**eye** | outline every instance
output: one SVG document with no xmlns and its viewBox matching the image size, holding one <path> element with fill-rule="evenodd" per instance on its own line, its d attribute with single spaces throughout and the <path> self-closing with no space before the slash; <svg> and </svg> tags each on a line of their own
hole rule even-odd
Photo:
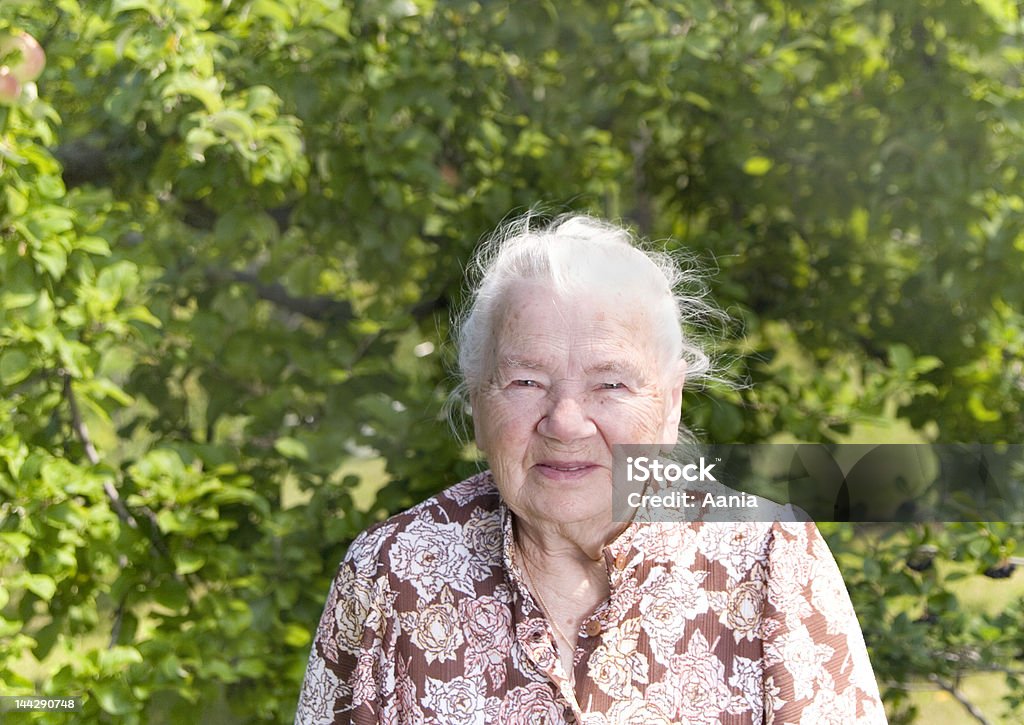
<svg viewBox="0 0 1024 725">
<path fill-rule="evenodd" d="M 539 387 L 539 383 L 537 381 L 528 379 L 516 379 L 518 380 L 513 380 L 511 384 L 516 387 Z"/>
<path fill-rule="evenodd" d="M 600 389 L 607 390 L 614 390 L 625 389 L 626 385 L 621 382 L 604 382 L 599 385 Z"/>
</svg>

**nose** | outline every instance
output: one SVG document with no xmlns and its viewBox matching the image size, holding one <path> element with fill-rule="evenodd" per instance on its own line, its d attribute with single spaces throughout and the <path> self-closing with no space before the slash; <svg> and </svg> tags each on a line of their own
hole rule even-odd
<svg viewBox="0 0 1024 725">
<path fill-rule="evenodd" d="M 575 396 L 562 394 L 556 397 L 551 401 L 547 413 L 538 424 L 538 431 L 541 435 L 563 442 L 569 442 L 589 437 L 596 432 L 596 425 L 588 413 L 586 408 Z"/>
</svg>

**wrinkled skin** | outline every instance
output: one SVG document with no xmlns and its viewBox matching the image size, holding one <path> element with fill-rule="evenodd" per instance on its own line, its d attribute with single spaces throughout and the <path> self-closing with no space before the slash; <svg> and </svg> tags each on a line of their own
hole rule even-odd
<svg viewBox="0 0 1024 725">
<path fill-rule="evenodd" d="M 614 532 L 611 516 L 612 444 L 624 443 L 674 444 L 678 435 L 680 404 L 685 368 L 682 362 L 666 365 L 649 310 L 651 305 L 645 294 L 631 289 L 579 293 L 558 300 L 542 281 L 516 282 L 506 293 L 497 317 L 490 355 L 491 373 L 484 386 L 472 396 L 476 444 L 485 453 L 503 498 L 525 527 L 548 539 L 547 551 L 559 543 L 573 543 L 593 556 Z"/>
</svg>

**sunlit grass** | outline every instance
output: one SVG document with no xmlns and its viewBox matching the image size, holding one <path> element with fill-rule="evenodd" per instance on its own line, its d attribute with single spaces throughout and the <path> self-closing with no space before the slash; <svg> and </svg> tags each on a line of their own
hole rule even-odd
<svg viewBox="0 0 1024 725">
<path fill-rule="evenodd" d="M 988 722 L 1012 725 L 1020 722 L 1019 716 L 1006 715 L 1002 699 L 1009 691 L 1001 674 L 995 673 L 981 673 L 962 678 L 957 689 L 984 714 Z M 910 699 L 918 709 L 916 722 L 940 725 L 948 723 L 966 723 L 975 722 L 963 706 L 949 693 L 926 682 L 914 684 L 915 689 L 910 692 Z"/>
<path fill-rule="evenodd" d="M 1019 573 L 1009 579 L 999 580 L 976 576 L 946 582 L 945 586 L 957 597 L 963 610 L 980 614 L 995 615 L 1024 597 L 1024 577 Z M 1011 692 L 1002 673 L 980 672 L 963 676 L 956 685 L 959 692 L 983 713 L 988 722 L 1010 725 L 1020 723 L 1020 715 L 1007 715 L 1003 698 Z M 951 694 L 925 679 L 911 682 L 908 688 L 911 702 L 919 709 L 915 722 L 942 725 L 949 723 L 969 723 L 975 721 L 962 704 Z M 939 576 L 944 578 L 956 572 L 976 574 L 971 566 L 956 562 L 942 561 L 935 563 Z M 916 617 L 920 612 L 916 597 L 900 597 L 893 604 L 895 609 L 904 608 Z"/>
</svg>

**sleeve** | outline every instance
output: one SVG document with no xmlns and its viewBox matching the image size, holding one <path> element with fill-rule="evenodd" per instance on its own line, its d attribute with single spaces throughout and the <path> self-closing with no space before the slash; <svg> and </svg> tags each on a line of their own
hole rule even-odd
<svg viewBox="0 0 1024 725">
<path fill-rule="evenodd" d="M 852 723 L 883 725 L 887 722 L 861 630 L 837 564 L 813 522 L 805 523 L 774 523 L 768 551 L 768 589 L 765 607 L 764 678 L 764 712 L 766 725 L 845 725 Z"/>
<path fill-rule="evenodd" d="M 386 644 L 387 623 L 394 618 L 389 605 L 387 574 L 379 574 L 376 559 L 366 560 L 364 542 L 357 538 L 350 548 L 333 581 L 321 619 L 317 628 L 296 712 L 295 725 L 366 725 L 379 722 L 381 705 L 391 696 L 394 682 L 394 651 Z"/>
</svg>

